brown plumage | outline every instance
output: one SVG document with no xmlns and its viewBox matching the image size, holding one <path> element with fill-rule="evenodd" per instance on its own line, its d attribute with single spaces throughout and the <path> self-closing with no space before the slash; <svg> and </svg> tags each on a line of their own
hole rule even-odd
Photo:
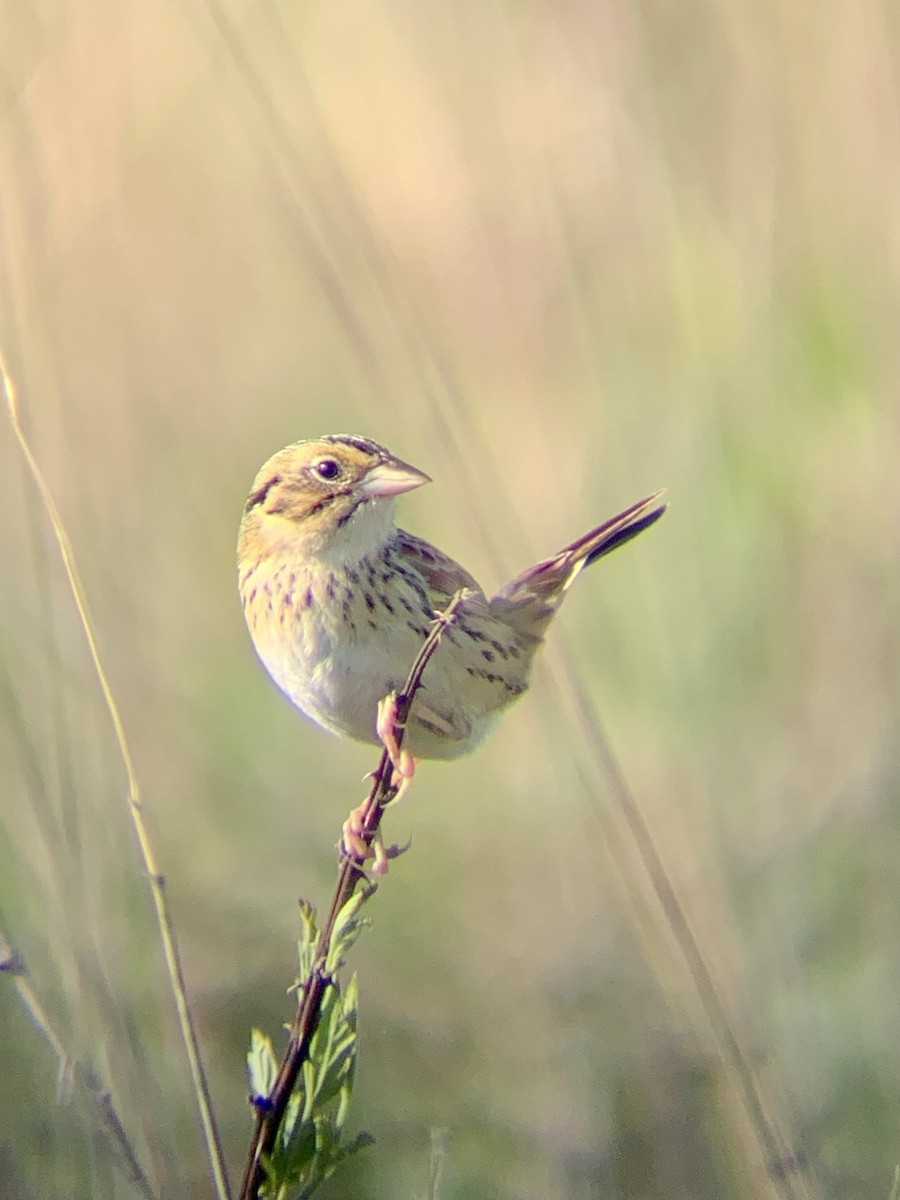
<svg viewBox="0 0 900 1200">
<path fill-rule="evenodd" d="M 433 545 L 393 525 L 394 497 L 429 481 L 428 477 L 367 438 L 336 435 L 290 445 L 268 461 L 256 476 L 246 504 L 238 541 L 239 583 L 245 615 L 257 652 L 278 686 L 312 720 L 337 733 L 376 743 L 376 712 L 380 699 L 400 687 L 436 613 L 462 588 L 469 589 L 458 615 L 428 666 L 409 719 L 405 745 L 415 757 L 451 759 L 469 752 L 485 735 L 501 712 L 527 689 L 533 657 L 568 587 L 580 570 L 649 527 L 666 509 L 655 492 L 515 578 L 489 600 L 471 575 Z"/>
</svg>

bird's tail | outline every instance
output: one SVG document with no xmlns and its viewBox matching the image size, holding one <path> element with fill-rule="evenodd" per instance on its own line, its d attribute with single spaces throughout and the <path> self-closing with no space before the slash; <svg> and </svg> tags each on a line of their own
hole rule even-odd
<svg viewBox="0 0 900 1200">
<path fill-rule="evenodd" d="M 554 555 L 531 567 L 508 583 L 490 603 L 524 633 L 532 633 L 539 641 L 547 624 L 559 605 L 565 592 L 582 569 L 633 538 L 658 520 L 667 508 L 666 503 L 659 503 L 664 489 L 636 503 L 571 543 Z"/>
</svg>

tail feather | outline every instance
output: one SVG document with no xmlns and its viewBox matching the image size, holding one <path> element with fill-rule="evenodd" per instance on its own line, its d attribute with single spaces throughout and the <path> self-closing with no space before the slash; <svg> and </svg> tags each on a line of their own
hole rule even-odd
<svg viewBox="0 0 900 1200">
<path fill-rule="evenodd" d="M 592 538 L 600 534 L 599 542 L 589 551 L 584 559 L 584 566 L 588 566 L 633 538 L 656 522 L 668 508 L 666 502 L 651 508 L 664 493 L 664 488 L 598 528 L 588 537 Z"/>
<path fill-rule="evenodd" d="M 658 520 L 668 506 L 658 502 L 663 494 L 662 490 L 640 501 L 593 529 L 552 556 L 529 568 L 506 585 L 491 601 L 491 605 L 520 627 L 522 632 L 532 633 L 539 639 L 546 625 L 558 607 L 565 592 L 582 569 L 633 538 Z"/>
</svg>

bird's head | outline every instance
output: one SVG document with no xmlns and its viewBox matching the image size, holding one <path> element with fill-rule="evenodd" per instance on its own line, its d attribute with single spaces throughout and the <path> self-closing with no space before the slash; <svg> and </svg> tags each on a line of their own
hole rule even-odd
<svg viewBox="0 0 900 1200">
<path fill-rule="evenodd" d="M 389 539 L 393 526 L 394 497 L 430 481 L 429 477 L 369 439 L 348 435 L 330 435 L 314 440 L 297 442 L 276 453 L 258 472 L 245 505 L 238 546 L 239 557 L 290 548 L 299 555 L 354 561 L 378 550 Z"/>
</svg>

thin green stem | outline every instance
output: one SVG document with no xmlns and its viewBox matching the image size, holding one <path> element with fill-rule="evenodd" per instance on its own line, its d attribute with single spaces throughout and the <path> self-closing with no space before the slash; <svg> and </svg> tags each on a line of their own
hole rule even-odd
<svg viewBox="0 0 900 1200">
<path fill-rule="evenodd" d="M 298 990 L 298 1008 L 278 1074 L 265 1104 L 257 1107 L 256 1121 L 245 1165 L 240 1194 L 241 1200 L 256 1200 L 264 1181 L 265 1159 L 272 1151 L 292 1093 L 309 1049 L 320 1015 L 323 998 L 332 978 L 328 965 L 333 934 L 340 914 L 353 895 L 358 883 L 365 878 L 361 862 L 345 852 L 342 856 L 337 882 L 327 920 L 319 936 L 313 966 Z M 446 610 L 438 614 L 413 664 L 402 692 L 396 697 L 396 742 L 401 747 L 410 709 L 427 664 L 437 648 L 445 630 L 454 621 L 467 593 L 463 590 L 455 594 Z M 373 786 L 360 814 L 360 835 L 368 849 L 377 835 L 384 809 L 398 792 L 393 783 L 393 767 L 386 749 L 373 776 Z"/>
</svg>

